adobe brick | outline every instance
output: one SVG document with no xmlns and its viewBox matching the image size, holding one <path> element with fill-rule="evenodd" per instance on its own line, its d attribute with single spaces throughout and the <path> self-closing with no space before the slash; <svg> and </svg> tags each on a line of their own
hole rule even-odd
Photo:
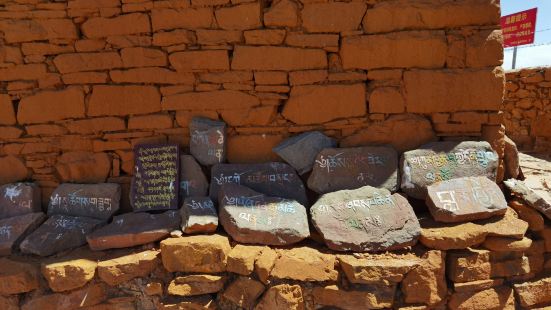
<svg viewBox="0 0 551 310">
<path fill-rule="evenodd" d="M 188 71 L 219 70 L 229 70 L 229 61 L 228 52 L 224 50 L 202 50 L 200 51 L 188 51 L 172 53 L 169 57 L 170 63 L 177 71 L 190 72 Z"/>
<path fill-rule="evenodd" d="M 16 122 L 14 107 L 9 95 L 5 94 L 0 94 L 0 125 L 14 125 Z"/>
<path fill-rule="evenodd" d="M 282 44 L 285 38 L 286 31 L 282 29 L 262 29 L 260 30 L 253 30 L 245 31 L 244 34 L 246 44 L 253 45 L 277 45 Z"/>
<path fill-rule="evenodd" d="M 168 46 L 180 44 L 194 44 L 196 41 L 195 35 L 192 31 L 180 29 L 175 30 L 167 32 L 159 32 L 153 34 L 153 39 L 152 44 L 156 46 Z"/>
<path fill-rule="evenodd" d="M 96 85 L 93 89 L 89 102 L 87 116 L 117 116 L 141 114 L 145 114 L 157 112 L 161 110 L 160 99 L 160 94 L 157 88 L 153 86 L 137 86 L 133 85 L 125 86 L 103 85 Z"/>
<path fill-rule="evenodd" d="M 23 65 L 17 65 L 5 68 L 0 68 L 0 81 L 28 80 L 35 80 L 45 76 L 47 72 L 45 64 L 27 64 Z"/>
<path fill-rule="evenodd" d="M 136 116 L 130 117 L 128 121 L 128 129 L 154 129 L 173 128 L 173 120 L 171 116 L 167 114 L 155 114 L 157 115 L 152 115 Z"/>
<path fill-rule="evenodd" d="M 235 30 L 215 30 L 199 29 L 196 31 L 197 39 L 197 43 L 203 45 L 216 45 L 225 44 L 238 43 L 243 42 L 243 36 L 241 31 Z"/>
<path fill-rule="evenodd" d="M 337 52 L 339 48 L 339 35 L 335 34 L 308 34 L 294 33 L 290 33 L 286 35 L 285 41 L 286 45 L 307 48 L 321 48 L 335 52 Z"/>
<path fill-rule="evenodd" d="M 118 131 L 126 129 L 125 121 L 123 119 L 115 117 L 102 117 L 98 118 L 92 118 L 81 120 L 72 121 L 65 124 L 70 133 L 83 134 L 91 134 L 112 131 Z"/>
<path fill-rule="evenodd" d="M 74 52 L 74 47 L 71 45 L 61 45 L 45 43 L 22 43 L 21 48 L 24 55 L 54 55 L 58 54 Z"/>
<path fill-rule="evenodd" d="M 28 42 L 42 40 L 69 39 L 67 40 L 77 39 L 77 33 L 75 25 L 71 19 L 54 18 L 56 19 L 11 20 L 4 20 L 0 21 L 0 32 L 4 32 L 4 40 L 8 43 Z"/>
<path fill-rule="evenodd" d="M 72 1 L 68 1 L 67 7 L 70 9 L 92 9 L 107 8 L 116 7 L 120 6 L 120 1 L 118 0 L 70 0 Z"/>
<path fill-rule="evenodd" d="M 170 30 L 180 28 L 188 29 L 209 28 L 213 25 L 214 21 L 213 9 L 209 7 L 201 8 L 169 9 L 152 9 L 151 18 L 153 31 L 164 30 Z"/>
<path fill-rule="evenodd" d="M 80 88 L 68 88 L 61 91 L 43 91 L 31 96 L 22 98 L 19 104 L 17 116 L 18 123 L 23 124 L 28 124 L 43 123 L 71 118 L 81 118 L 85 116 L 84 94 Z"/>
<path fill-rule="evenodd" d="M 220 90 L 216 91 L 196 92 L 185 93 L 164 97 L 162 101 L 162 110 L 197 110 L 199 111 L 206 110 L 243 109 L 247 109 L 259 105 L 260 103 L 257 97 L 243 92 L 230 90 Z"/>
<path fill-rule="evenodd" d="M 110 36 L 125 35 L 144 33 L 151 32 L 148 14 L 134 13 L 132 14 L 126 14 L 111 18 L 98 17 L 89 19 L 81 25 L 81 29 L 85 36 L 89 38 L 102 38 Z"/>
<path fill-rule="evenodd" d="M 121 56 L 124 67 L 145 67 L 158 66 L 162 67 L 167 65 L 167 59 L 166 54 L 162 51 L 157 49 L 153 49 L 140 47 L 133 47 L 131 48 L 125 48 L 121 50 Z"/>
<path fill-rule="evenodd" d="M 292 28 L 298 26 L 299 21 L 298 16 L 298 5 L 294 1 L 286 0 L 280 0 L 278 1 L 273 1 L 271 7 L 265 12 L 263 17 L 265 26 L 268 27 L 288 27 Z"/>
<path fill-rule="evenodd" d="M 327 68 L 327 59 L 325 51 L 316 49 L 303 49 L 290 47 L 270 46 L 236 46 L 234 50 L 232 62 L 231 66 L 233 70 L 284 70 L 288 71 L 310 69 L 320 69 Z"/>
<path fill-rule="evenodd" d="M 70 73 L 62 75 L 62 79 L 64 84 L 102 84 L 107 82 L 108 78 L 108 74 L 104 72 L 77 72 L 73 73 Z"/>
<path fill-rule="evenodd" d="M 167 84 L 188 84 L 193 85 L 195 81 L 195 76 L 189 72 L 177 72 L 164 68 L 150 67 L 152 68 L 138 68 L 126 70 L 113 70 L 109 73 L 112 81 L 118 83 L 144 83 Z"/>
<path fill-rule="evenodd" d="M 102 52 L 100 53 L 75 53 L 58 55 L 53 61 L 59 72 L 63 74 L 67 73 L 87 71 L 102 70 L 117 68 L 122 67 L 122 60 L 117 52 Z"/>
<path fill-rule="evenodd" d="M 342 32 L 355 30 L 359 28 L 361 22 L 367 8 L 367 4 L 362 2 L 331 2 L 329 3 L 309 3 L 305 4 L 301 14 L 303 27 L 309 32 L 313 33 L 318 32 L 334 32 L 338 33 Z"/>
<path fill-rule="evenodd" d="M 218 9 L 215 12 L 216 20 L 220 28 L 228 30 L 243 30 L 259 28 L 263 25 L 260 18 L 261 12 L 260 2 L 242 4 L 230 7 L 226 7 Z"/>
</svg>

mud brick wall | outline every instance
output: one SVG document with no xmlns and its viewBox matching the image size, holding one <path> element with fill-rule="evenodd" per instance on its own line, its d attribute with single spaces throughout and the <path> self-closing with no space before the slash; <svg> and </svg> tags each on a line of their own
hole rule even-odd
<svg viewBox="0 0 551 310">
<path fill-rule="evenodd" d="M 516 142 L 520 149 L 542 151 L 547 152 L 551 151 L 551 68 L 530 68 L 506 72 L 506 90 L 503 111 L 507 135 Z"/>
<path fill-rule="evenodd" d="M 391 143 L 400 151 L 414 148 L 430 140 L 461 136 L 480 137 L 484 128 L 499 132 L 504 75 L 501 69 L 502 57 L 499 2 L 495 0 L 442 0 L 356 1 L 348 2 L 305 0 L 252 1 L 248 0 L 75 0 L 71 1 L 3 0 L 0 8 L 0 184 L 25 177 L 38 182 L 44 190 L 44 197 L 61 182 L 99 182 L 107 180 L 127 184 L 133 168 L 132 147 L 147 142 L 178 142 L 185 148 L 188 143 L 190 117 L 200 115 L 223 120 L 229 124 L 229 162 L 247 162 L 277 159 L 270 149 L 287 136 L 317 128 L 338 139 L 345 146 L 373 143 Z"/>
</svg>

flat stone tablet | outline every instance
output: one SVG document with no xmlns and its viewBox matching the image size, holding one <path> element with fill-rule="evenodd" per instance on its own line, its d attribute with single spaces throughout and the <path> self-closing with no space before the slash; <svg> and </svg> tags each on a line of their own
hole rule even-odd
<svg viewBox="0 0 551 310">
<path fill-rule="evenodd" d="M 276 154 L 297 170 L 300 175 L 304 174 L 311 170 L 312 170 L 317 156 L 323 149 L 336 147 L 337 144 L 335 140 L 318 131 L 312 131 L 303 133 L 285 140 L 273 149 Z"/>
<path fill-rule="evenodd" d="M 33 183 L 14 183 L 10 184 L 7 184 L 0 186 L 0 219 L 12 217 L 20 215 L 38 212 L 42 212 L 41 203 L 41 192 L 39 187 Z"/>
<path fill-rule="evenodd" d="M 287 164 L 278 162 L 268 162 L 270 163 L 252 164 L 220 164 L 213 166 L 211 170 L 210 195 L 212 200 L 217 201 L 220 186 L 231 183 L 243 185 L 268 196 L 279 197 L 298 201 L 302 205 L 307 205 L 307 197 L 303 182 L 292 167 Z"/>
<path fill-rule="evenodd" d="M 190 124 L 190 133 L 191 137 L 190 142 L 190 153 L 203 165 L 208 166 L 224 162 L 226 159 L 226 125 L 224 122 L 216 121 L 201 117 L 194 117 Z"/>
<path fill-rule="evenodd" d="M 296 201 L 275 197 L 270 197 L 243 186 L 229 183 L 222 186 L 219 195 L 220 207 L 220 221 L 227 233 L 237 242 L 271 245 L 287 245 L 301 241 L 309 236 L 309 231 L 307 215 L 305 207 Z"/>
<path fill-rule="evenodd" d="M 47 213 L 50 216 L 57 214 L 73 216 L 78 216 L 89 217 L 107 221 L 119 210 L 121 194 L 121 189 L 119 184 L 111 183 L 89 184 L 79 184 L 65 183 L 58 186 L 51 195 Z"/>
<path fill-rule="evenodd" d="M 64 215 L 53 215 L 47 219 L 44 223 L 28 236 L 23 241 L 20 246 L 21 252 L 28 254 L 33 254 L 41 256 L 49 256 L 62 251 L 78 247 L 86 244 L 86 236 L 103 223 L 103 220 L 85 217 L 76 217 Z"/>
<path fill-rule="evenodd" d="M 183 202 L 186 197 L 195 196 L 206 196 L 208 193 L 208 188 L 209 186 L 208 181 L 200 166 L 196 161 L 191 155 L 180 155 L 180 188 L 179 192 L 180 200 Z"/>
<path fill-rule="evenodd" d="M 178 229 L 180 225 L 180 218 L 177 210 L 171 210 L 158 214 L 151 214 L 143 212 L 137 213 L 128 213 L 113 217 L 112 223 L 101 228 L 88 235 L 86 239 L 89 245 L 92 250 L 102 250 L 114 248 L 120 248 L 131 247 L 157 241 L 168 236 L 172 230 Z"/>
<path fill-rule="evenodd" d="M 398 191 L 398 156 L 396 151 L 392 147 L 380 146 L 365 146 L 367 147 L 343 148 L 336 148 L 324 149 L 317 155 L 312 173 L 308 180 L 308 187 L 312 190 L 321 194 L 348 189 L 356 189 L 367 185 L 381 188 L 385 188 L 392 192 Z"/>
<path fill-rule="evenodd" d="M 17 248 L 19 244 L 26 236 L 40 225 L 46 218 L 45 214 L 41 212 L 36 213 L 31 213 L 0 220 L 0 256 L 10 255 L 13 249 Z"/>
<path fill-rule="evenodd" d="M 135 172 L 132 180 L 131 191 L 131 202 L 134 212 L 161 210 L 178 209 L 179 191 L 179 177 L 180 153 L 178 144 L 163 144 L 161 145 L 139 145 L 134 148 L 135 168 Z"/>
<path fill-rule="evenodd" d="M 551 192 L 549 189 L 546 193 L 540 190 L 545 196 L 539 194 L 534 190 L 526 185 L 524 181 L 513 179 L 508 179 L 510 180 L 504 181 L 504 183 L 514 196 L 520 199 L 529 206 L 542 213 L 549 219 L 551 219 Z"/>
<path fill-rule="evenodd" d="M 181 225 L 183 232 L 188 234 L 201 233 L 210 233 L 216 231 L 218 224 L 218 217 L 216 209 L 212 200 L 208 197 L 196 197 L 194 196 L 186 198 L 180 210 L 182 224 Z"/>
<path fill-rule="evenodd" d="M 485 176 L 489 179 L 495 182 L 498 164 L 498 155 L 493 150 L 488 142 L 482 141 L 469 141 L 459 142 L 448 141 L 444 142 L 435 142 L 426 144 L 417 149 L 403 153 L 400 164 L 401 170 L 401 189 L 409 196 L 419 199 L 425 199 L 427 194 L 427 186 L 439 181 L 445 181 L 460 177 Z"/>
<path fill-rule="evenodd" d="M 489 218 L 495 215 L 504 215 L 507 209 L 507 202 L 501 190 L 496 183 L 485 177 L 464 177 L 435 183 L 427 187 L 428 194 L 426 201 L 429 210 L 436 221 L 449 223 L 470 221 Z"/>
<path fill-rule="evenodd" d="M 421 232 L 419 222 L 411 206 L 405 198 L 398 194 L 392 194 L 386 189 L 379 189 L 368 186 L 353 190 L 345 190 L 324 194 L 310 209 L 313 224 L 322 237 L 329 248 L 338 251 L 373 252 L 399 249 L 416 244 Z"/>
</svg>

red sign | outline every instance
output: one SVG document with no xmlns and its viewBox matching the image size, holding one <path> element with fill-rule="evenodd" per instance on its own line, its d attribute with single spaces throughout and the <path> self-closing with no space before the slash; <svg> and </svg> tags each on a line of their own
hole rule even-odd
<svg viewBox="0 0 551 310">
<path fill-rule="evenodd" d="M 512 47 L 521 45 L 532 44 L 534 41 L 534 37 L 537 13 L 537 7 L 532 9 L 501 17 L 501 24 L 504 41 L 504 47 Z"/>
</svg>

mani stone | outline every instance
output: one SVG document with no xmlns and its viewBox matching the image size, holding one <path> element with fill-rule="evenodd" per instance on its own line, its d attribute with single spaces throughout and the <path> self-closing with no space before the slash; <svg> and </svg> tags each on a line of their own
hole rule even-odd
<svg viewBox="0 0 551 310">
<path fill-rule="evenodd" d="M 39 187 L 33 183 L 13 183 L 0 186 L 0 219 L 12 217 L 20 215 L 38 212 L 42 212 L 41 205 L 41 192 Z"/>
<path fill-rule="evenodd" d="M 27 235 L 29 233 L 38 227 L 46 218 L 45 214 L 41 212 L 31 213 L 0 220 L 0 256 L 10 255 L 13 249 L 17 248 L 19 244 Z"/>
<path fill-rule="evenodd" d="M 200 165 L 197 162 L 191 155 L 180 155 L 180 189 L 179 191 L 180 201 L 184 201 L 185 197 L 196 196 L 206 196 L 208 193 L 208 188 L 209 186 L 208 181 L 203 172 Z"/>
<path fill-rule="evenodd" d="M 308 180 L 308 187 L 312 190 L 318 193 L 323 194 L 340 190 L 350 190 L 359 188 L 367 185 L 375 187 L 388 189 L 389 191 L 394 192 L 398 190 L 398 156 L 396 151 L 392 147 L 380 146 L 365 146 L 367 147 L 344 148 L 332 148 L 321 151 L 316 158 L 313 170 Z"/>
<path fill-rule="evenodd" d="M 298 171 L 301 175 L 306 173 L 312 169 L 314 165 L 316 157 L 324 148 L 333 148 L 337 145 L 335 140 L 318 131 L 314 131 L 312 132 L 307 132 L 287 139 L 274 148 L 273 151 Z"/>
<path fill-rule="evenodd" d="M 355 190 L 345 190 L 324 194 L 310 209 L 313 224 L 322 237 L 329 248 L 338 251 L 370 252 L 392 250 L 414 245 L 421 233 L 420 225 L 412 207 L 404 197 L 398 194 L 392 194 L 386 189 L 378 189 L 370 186 L 366 186 Z"/>
<path fill-rule="evenodd" d="M 58 186 L 52 194 L 48 206 L 48 216 L 59 214 L 80 217 L 88 217 L 108 221 L 119 209 L 121 194 L 121 189 L 119 184 L 111 183 L 89 184 L 77 184 L 65 183 Z"/>
<path fill-rule="evenodd" d="M 189 197 L 185 199 L 180 211 L 182 231 L 187 234 L 202 233 L 208 233 L 216 231 L 218 224 L 218 217 L 217 212 L 212 201 L 209 197 Z"/>
<path fill-rule="evenodd" d="M 120 248 L 131 247 L 157 241 L 168 236 L 172 230 L 178 229 L 180 223 L 180 219 L 176 210 L 172 210 L 159 214 L 151 214 L 143 212 L 137 213 L 128 213 L 113 217 L 112 223 L 96 230 L 87 236 L 87 241 L 91 250 L 102 250 L 114 248 Z"/>
<path fill-rule="evenodd" d="M 229 183 L 222 186 L 219 195 L 220 207 L 220 221 L 226 232 L 237 242 L 271 245 L 287 245 L 295 243 L 309 237 L 309 229 L 307 215 L 305 207 L 296 201 L 275 197 L 270 197 L 243 186 Z"/>
<path fill-rule="evenodd" d="M 20 246 L 21 252 L 28 254 L 33 254 L 41 256 L 47 256 L 55 254 L 62 251 L 78 247 L 86 244 L 86 236 L 90 233 L 105 221 L 97 219 L 84 217 L 76 217 L 64 215 L 53 215 L 46 220 L 43 224 L 27 237 L 23 241 Z"/>
<path fill-rule="evenodd" d="M 542 213 L 549 219 L 551 219 L 551 191 L 547 191 L 547 193 L 542 193 L 548 197 L 545 197 L 539 194 L 535 191 L 529 187 L 522 181 L 514 179 L 511 179 L 504 181 L 505 186 L 511 191 L 512 195 L 517 197 L 527 205 L 538 211 Z"/>
<path fill-rule="evenodd" d="M 222 164 L 214 165 L 211 170 L 210 197 L 215 201 L 218 197 L 218 191 L 222 185 L 231 183 L 245 186 L 268 196 L 279 197 L 297 201 L 303 205 L 307 205 L 307 198 L 304 184 L 293 168 L 287 164 L 278 162 L 268 162 L 270 163 L 250 164 Z"/>
<path fill-rule="evenodd" d="M 208 166 L 224 162 L 226 159 L 226 125 L 224 122 L 216 121 L 200 117 L 194 117 L 190 124 L 190 133 L 191 137 L 190 142 L 190 153 L 203 165 Z"/>
<path fill-rule="evenodd" d="M 446 181 L 455 178 L 477 176 L 485 176 L 489 179 L 495 182 L 498 164 L 498 155 L 493 150 L 488 142 L 482 141 L 467 141 L 461 142 L 448 141 L 444 142 L 434 142 L 426 144 L 417 149 L 403 153 L 401 160 L 401 189 L 409 196 L 419 199 L 425 199 L 427 192 L 427 186 L 439 181 Z"/>
<path fill-rule="evenodd" d="M 430 212 L 435 220 L 441 222 L 449 223 L 470 221 L 489 218 L 495 215 L 504 215 L 507 209 L 507 202 L 501 190 L 496 183 L 485 177 L 464 177 L 435 183 L 427 187 L 428 193 L 426 203 Z"/>
</svg>

